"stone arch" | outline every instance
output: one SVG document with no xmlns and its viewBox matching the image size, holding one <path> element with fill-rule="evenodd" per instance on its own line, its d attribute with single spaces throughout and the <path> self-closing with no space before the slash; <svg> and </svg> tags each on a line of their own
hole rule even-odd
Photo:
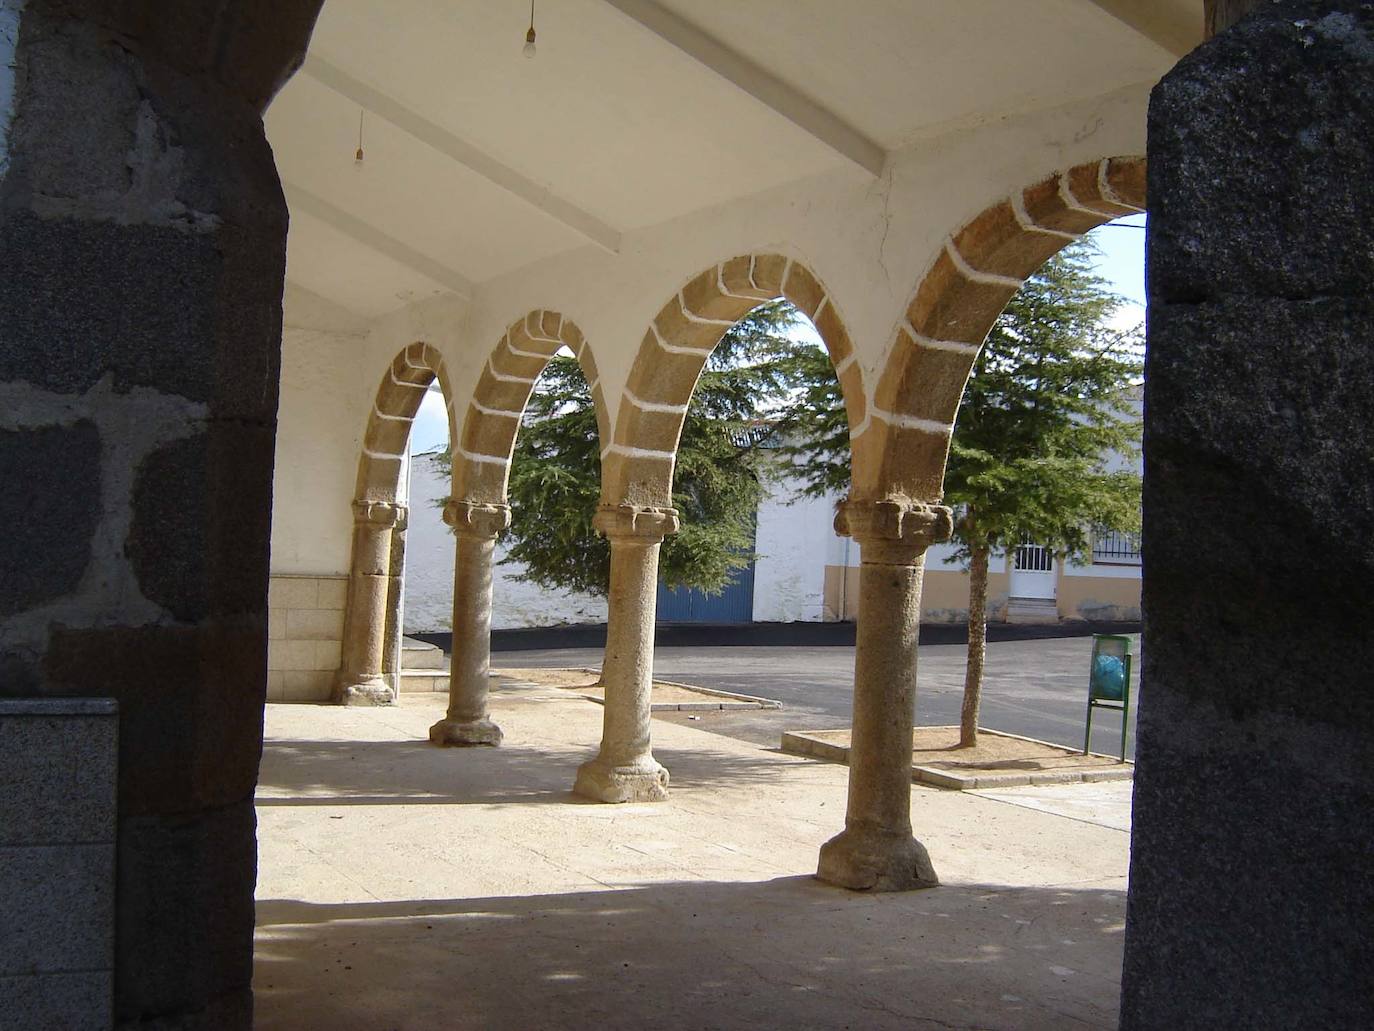
<svg viewBox="0 0 1374 1031">
<path fill-rule="evenodd" d="M 486 363 L 463 420 L 461 437 L 451 434 L 453 458 L 452 498 L 475 504 L 504 505 L 512 456 L 522 415 L 540 374 L 554 354 L 564 345 L 573 352 L 592 393 L 600 441 L 609 438 L 608 416 L 598 371 L 590 346 L 575 323 L 558 312 L 536 309 L 510 325 Z M 450 422 L 455 418 L 450 408 Z"/>
<path fill-rule="evenodd" d="M 670 508 L 676 446 L 692 393 L 711 352 L 730 327 L 757 305 L 782 296 L 813 323 L 826 346 L 840 383 L 851 427 L 864 422 L 866 405 L 863 378 L 849 335 L 830 295 L 804 263 L 776 254 L 752 254 L 731 258 L 698 274 L 661 308 L 643 337 L 620 403 L 612 441 L 603 450 L 603 504 Z"/>
<path fill-rule="evenodd" d="M 1104 223 L 1145 209 L 1146 169 L 1144 157 L 1121 157 L 1082 164 L 1054 174 L 994 204 L 950 236 L 915 291 L 888 354 L 866 425 L 852 435 L 855 456 L 853 498 L 868 499 L 898 496 L 929 503 L 940 500 L 950 440 L 963 390 L 978 354 L 998 315 L 1029 276 L 1064 246 Z"/>
<path fill-rule="evenodd" d="M 400 573 L 404 560 L 407 509 L 398 500 L 399 481 L 413 422 L 429 386 L 437 379 L 445 397 L 452 440 L 453 424 L 451 385 L 441 353 L 426 342 L 414 342 L 394 357 L 378 388 L 364 435 L 353 504 L 354 527 L 342 635 L 340 666 L 334 687 L 334 699 L 348 704 L 383 704 L 392 699 L 392 688 L 400 670 Z"/>
<path fill-rule="evenodd" d="M 439 350 L 426 343 L 418 342 L 409 345 L 394 358 L 378 389 L 365 431 L 355 493 L 355 502 L 396 504 L 399 478 L 413 421 L 428 388 L 437 379 L 444 396 L 448 413 L 450 440 L 454 439 L 453 396 L 446 368 Z"/>
</svg>

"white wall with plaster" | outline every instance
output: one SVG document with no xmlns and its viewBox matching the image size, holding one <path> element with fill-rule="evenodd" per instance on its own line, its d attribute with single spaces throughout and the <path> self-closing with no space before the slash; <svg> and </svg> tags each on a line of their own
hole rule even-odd
<svg viewBox="0 0 1374 1031">
<path fill-rule="evenodd" d="M 834 498 L 794 497 L 802 483 L 788 476 L 773 483 L 758 512 L 753 609 L 753 619 L 757 622 L 819 621 L 824 619 L 824 592 L 825 558 L 833 536 Z"/>
</svg>

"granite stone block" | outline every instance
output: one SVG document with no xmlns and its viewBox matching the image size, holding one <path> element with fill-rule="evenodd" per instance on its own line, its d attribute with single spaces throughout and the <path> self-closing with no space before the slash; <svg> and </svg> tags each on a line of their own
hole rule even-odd
<svg viewBox="0 0 1374 1031">
<path fill-rule="evenodd" d="M 107 1031 L 111 1026 L 113 971 L 98 972 L 58 973 L 20 976 L 0 976 L 0 997 L 5 1003 L 0 1008 L 0 1031 Z"/>
<path fill-rule="evenodd" d="M 82 420 L 68 426 L 52 426 L 35 429 L 0 430 L 0 484 L 8 485 L 0 494 L 0 525 L 5 528 L 0 537 L 0 616 L 22 611 L 71 593 L 77 587 L 90 559 L 92 534 L 101 515 L 100 435 L 93 422 Z M 31 483 L 45 479 L 64 484 L 61 492 L 33 491 L 10 486 Z"/>
<path fill-rule="evenodd" d="M 117 751 L 117 725 L 112 702 L 101 699 L 105 713 L 75 714 L 64 699 L 48 704 L 54 712 L 20 712 L 24 704 L 0 701 L 0 801 L 0 846 L 113 842 L 115 835 L 115 794 Z"/>
<path fill-rule="evenodd" d="M 169 1012 L 196 1008 L 207 1000 L 248 989 L 251 983 L 256 857 L 255 814 L 251 800 L 218 810 L 183 816 L 129 818 L 121 823 L 118 886 L 118 919 L 120 947 L 116 962 L 117 1018 L 129 1019 L 146 1012 Z"/>
<path fill-rule="evenodd" d="M 108 969 L 113 963 L 114 865 L 114 844 L 43 846 L 0 846 L 0 899 L 4 900 L 4 920 L 0 922 L 0 974 L 14 975 Z"/>
</svg>

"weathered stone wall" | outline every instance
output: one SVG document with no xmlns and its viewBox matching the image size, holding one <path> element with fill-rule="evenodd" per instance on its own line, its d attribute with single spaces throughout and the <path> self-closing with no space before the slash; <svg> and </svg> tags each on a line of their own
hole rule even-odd
<svg viewBox="0 0 1374 1031">
<path fill-rule="evenodd" d="M 1201 1027 L 1353 1027 L 1368 1024 L 1371 994 L 1369 913 L 1374 913 L 1374 642 L 1367 623 L 1374 603 L 1374 247 L 1374 7 L 1365 1 L 1269 3 L 1183 60 L 1154 92 L 1149 128 L 1149 346 L 1146 382 L 1144 600 L 1146 618 L 1122 1018 L 1126 1029 Z"/>
<path fill-rule="evenodd" d="M 0 689 L 8 696 L 101 696 L 118 698 L 120 715 L 115 995 L 117 1024 L 249 1026 L 255 847 L 253 808 L 265 684 L 267 564 L 286 213 L 260 111 L 302 57 L 320 0 L 248 0 L 239 4 L 10 0 L 5 14 L 18 10 L 6 168 L 0 187 L 0 480 Z"/>
</svg>

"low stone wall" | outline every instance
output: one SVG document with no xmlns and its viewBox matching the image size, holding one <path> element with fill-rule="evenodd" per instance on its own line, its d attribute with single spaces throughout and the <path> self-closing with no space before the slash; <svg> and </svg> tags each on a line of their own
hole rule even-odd
<svg viewBox="0 0 1374 1031">
<path fill-rule="evenodd" d="M 5 1000 L 0 1025 L 7 1028 L 94 1028 L 111 1026 L 113 1006 L 117 742 L 117 702 L 104 699 L 0 699 L 0 904 L 0 999 Z"/>
<path fill-rule="evenodd" d="M 272 575 L 269 586 L 269 629 L 267 697 L 269 701 L 325 701 L 330 698 L 334 676 L 339 667 L 344 611 L 348 581 L 346 576 Z"/>
</svg>

